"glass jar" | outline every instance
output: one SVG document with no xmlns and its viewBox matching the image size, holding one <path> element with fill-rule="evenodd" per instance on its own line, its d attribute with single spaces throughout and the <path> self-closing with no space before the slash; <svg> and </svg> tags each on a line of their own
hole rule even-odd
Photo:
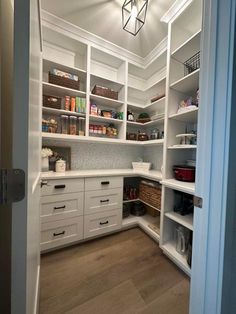
<svg viewBox="0 0 236 314">
<path fill-rule="evenodd" d="M 77 134 L 80 136 L 84 136 L 85 134 L 85 118 L 81 117 L 80 116 L 77 120 Z M 93 128 L 90 129 L 93 130 Z M 90 133 L 92 133 L 91 130 Z"/>
<path fill-rule="evenodd" d="M 69 134 L 72 135 L 76 135 L 76 127 L 77 117 L 75 116 L 70 116 L 70 123 L 69 132 L 70 130 Z"/>
<path fill-rule="evenodd" d="M 159 130 L 156 128 L 152 130 L 150 137 L 151 140 L 159 139 Z"/>
<path fill-rule="evenodd" d="M 64 134 L 68 134 L 68 121 L 69 117 L 66 115 L 61 115 L 61 133 Z"/>
</svg>

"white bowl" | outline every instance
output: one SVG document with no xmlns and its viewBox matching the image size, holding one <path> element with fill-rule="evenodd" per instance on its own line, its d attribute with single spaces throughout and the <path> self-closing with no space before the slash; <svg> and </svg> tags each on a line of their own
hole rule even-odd
<svg viewBox="0 0 236 314">
<path fill-rule="evenodd" d="M 132 162 L 132 166 L 134 170 L 145 171 L 149 171 L 151 166 L 151 163 L 147 162 Z"/>
</svg>

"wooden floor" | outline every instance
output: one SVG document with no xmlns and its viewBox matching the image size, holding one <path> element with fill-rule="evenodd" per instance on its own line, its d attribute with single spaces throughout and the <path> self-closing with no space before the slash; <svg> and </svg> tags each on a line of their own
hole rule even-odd
<svg viewBox="0 0 236 314">
<path fill-rule="evenodd" d="M 163 255 L 155 242 L 139 229 L 135 228 L 130 230 L 92 241 L 42 256 L 41 269 L 40 314 L 58 314 L 62 313 L 87 314 L 131 314 L 135 313 L 150 314 L 188 314 L 189 280 L 178 268 Z"/>
</svg>

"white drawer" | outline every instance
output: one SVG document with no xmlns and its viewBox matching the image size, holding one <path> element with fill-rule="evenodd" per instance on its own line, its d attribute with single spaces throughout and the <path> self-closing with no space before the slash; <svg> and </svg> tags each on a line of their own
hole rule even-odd
<svg viewBox="0 0 236 314">
<path fill-rule="evenodd" d="M 54 222 L 44 223 L 41 224 L 41 250 L 47 250 L 53 248 L 83 239 L 83 216 L 68 219 Z"/>
<path fill-rule="evenodd" d="M 113 210 L 103 213 L 98 213 L 84 216 L 84 238 L 89 238 L 116 230 L 120 229 L 121 228 L 122 218 L 122 210 Z"/>
<path fill-rule="evenodd" d="M 118 188 L 122 188 L 123 190 L 123 177 L 96 177 L 92 178 L 85 178 L 85 191 L 104 190 Z"/>
<path fill-rule="evenodd" d="M 47 184 L 48 185 L 43 185 L 41 191 L 41 195 L 55 195 L 69 193 L 73 193 L 77 192 L 84 191 L 84 179 L 61 179 L 57 180 L 42 180 L 42 182 Z"/>
<path fill-rule="evenodd" d="M 42 196 L 41 199 L 41 221 L 42 223 L 52 221 L 64 219 L 73 217 L 81 215 L 83 215 L 84 193 L 85 192 L 80 192 L 78 193 L 71 193 L 58 195 L 46 196 Z"/>
<path fill-rule="evenodd" d="M 122 208 L 122 194 L 123 192 L 121 188 L 117 188 L 119 189 L 111 189 L 103 191 L 93 191 L 85 192 L 85 214 L 89 214 L 94 213 L 101 212 L 114 209 Z"/>
</svg>

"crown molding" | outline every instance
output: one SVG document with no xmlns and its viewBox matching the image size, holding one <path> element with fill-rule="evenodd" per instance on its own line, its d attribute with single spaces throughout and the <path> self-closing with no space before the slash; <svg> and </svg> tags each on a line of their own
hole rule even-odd
<svg viewBox="0 0 236 314">
<path fill-rule="evenodd" d="M 166 13 L 161 17 L 161 22 L 167 23 L 171 22 L 180 14 L 191 4 L 193 0 L 176 0 Z"/>
<path fill-rule="evenodd" d="M 159 56 L 164 53 L 167 49 L 167 37 L 162 40 L 146 57 L 142 57 L 130 51 L 111 42 L 106 40 L 101 37 L 87 31 L 71 23 L 44 10 L 42 10 L 42 26 L 56 31 L 69 37 L 77 40 L 85 44 L 90 45 L 96 48 L 101 49 L 106 52 L 128 61 L 130 63 L 145 69 L 148 66 Z"/>
</svg>

